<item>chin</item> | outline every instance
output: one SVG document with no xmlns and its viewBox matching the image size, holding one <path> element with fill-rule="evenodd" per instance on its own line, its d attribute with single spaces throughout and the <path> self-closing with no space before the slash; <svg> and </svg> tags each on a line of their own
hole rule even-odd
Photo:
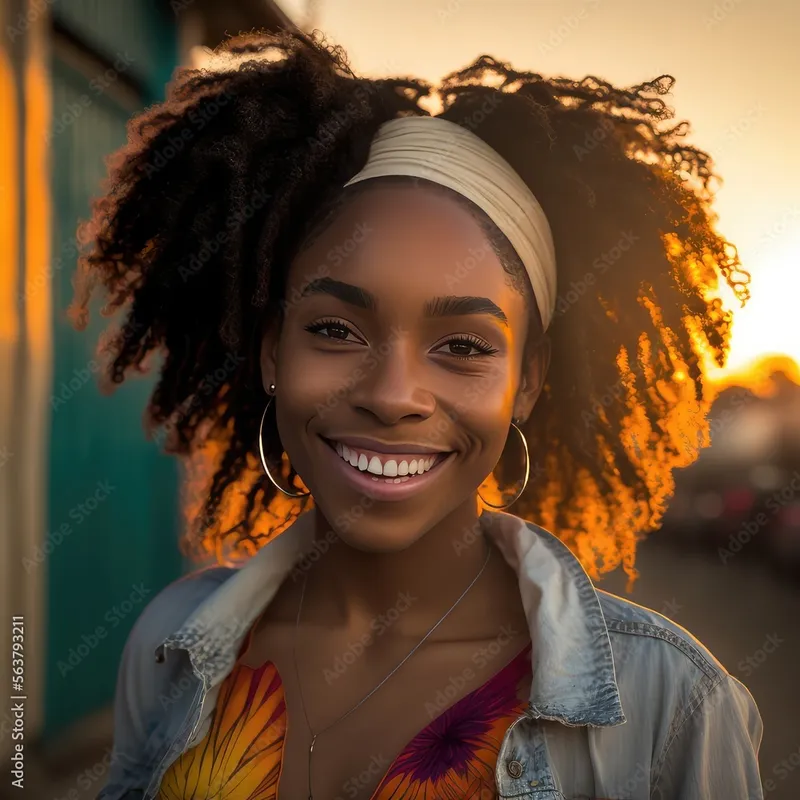
<svg viewBox="0 0 800 800">
<path fill-rule="evenodd" d="M 394 531 L 384 530 L 376 530 L 376 525 L 365 519 L 353 525 L 345 526 L 344 530 L 337 532 L 341 541 L 349 547 L 361 552 L 376 554 L 389 554 L 403 551 L 420 539 L 428 531 L 406 526 L 398 526 L 398 530 Z"/>
<path fill-rule="evenodd" d="M 436 518 L 430 518 L 431 510 L 428 506 L 427 513 L 403 512 L 393 504 L 376 502 L 366 498 L 352 505 L 342 505 L 341 498 L 337 501 L 325 503 L 324 499 L 319 499 L 316 505 L 322 515 L 341 542 L 360 552 L 378 554 L 400 552 L 411 546 L 426 534 L 439 520 L 439 509 L 433 509 Z"/>
</svg>

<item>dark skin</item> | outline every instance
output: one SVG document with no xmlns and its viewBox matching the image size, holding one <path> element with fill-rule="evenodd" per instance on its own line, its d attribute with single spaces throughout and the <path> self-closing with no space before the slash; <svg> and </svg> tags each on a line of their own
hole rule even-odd
<svg viewBox="0 0 800 800">
<path fill-rule="evenodd" d="M 396 755 L 432 719 L 431 703 L 454 675 L 464 678 L 448 706 L 485 682 L 527 645 L 529 633 L 515 574 L 487 538 L 478 535 L 476 491 L 501 458 L 512 419 L 526 420 L 541 390 L 550 356 L 544 343 L 523 364 L 523 347 L 538 321 L 509 279 L 476 219 L 461 205 L 424 187 L 376 186 L 353 200 L 290 266 L 286 296 L 299 299 L 288 305 L 284 322 L 269 329 L 263 339 L 261 364 L 264 387 L 275 384 L 278 427 L 288 458 L 316 499 L 318 538 L 337 536 L 325 555 L 309 569 L 297 642 L 297 660 L 305 706 L 312 729 L 319 733 L 360 701 L 412 650 L 480 572 L 490 548 L 494 550 L 485 571 L 457 607 L 393 677 L 354 713 L 318 736 L 312 766 L 315 798 L 370 797 Z M 309 734 L 299 697 L 293 657 L 295 622 L 303 580 L 286 580 L 260 621 L 243 662 L 255 666 L 272 660 L 283 680 L 289 718 L 279 796 L 306 798 Z M 454 454 L 425 488 L 401 500 L 377 500 L 352 485 L 321 437 L 363 436 L 390 444 L 425 444 Z M 394 608 L 402 609 L 395 621 L 342 672 L 334 672 L 335 659 L 370 632 L 372 619 Z M 428 316 L 433 297 L 487 297 L 494 313 Z M 301 297 L 304 286 L 321 277 L 359 288 L 373 297 L 374 307 L 366 308 L 325 291 Z M 499 654 L 486 660 L 478 655 L 492 643 L 500 644 Z M 455 271 L 471 254 L 480 253 L 473 269 Z"/>
</svg>

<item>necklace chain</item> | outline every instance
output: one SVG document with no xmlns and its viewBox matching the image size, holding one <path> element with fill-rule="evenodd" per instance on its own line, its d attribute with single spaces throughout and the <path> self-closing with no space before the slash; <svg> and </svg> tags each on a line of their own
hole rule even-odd
<svg viewBox="0 0 800 800">
<path fill-rule="evenodd" d="M 311 767 L 314 745 L 318 737 L 352 714 L 388 681 L 414 654 L 458 605 L 481 576 L 489 563 L 492 551 L 489 545 L 486 558 L 481 568 L 477 574 L 451 607 L 444 614 L 427 632 L 417 644 L 390 673 L 354 706 L 341 715 L 323 729 L 315 733 L 311 727 L 304 701 L 297 660 L 297 639 L 300 619 L 307 582 L 308 570 L 304 575 L 296 622 L 294 637 L 293 656 L 298 690 L 305 719 L 312 736 L 308 754 L 308 800 L 313 800 L 311 773 Z"/>
</svg>

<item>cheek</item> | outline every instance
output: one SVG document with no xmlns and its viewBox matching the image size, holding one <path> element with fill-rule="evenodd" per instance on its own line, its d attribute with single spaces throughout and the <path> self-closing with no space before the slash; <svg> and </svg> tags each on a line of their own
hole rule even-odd
<svg viewBox="0 0 800 800">
<path fill-rule="evenodd" d="M 514 391 L 507 374 L 495 375 L 477 378 L 463 389 L 456 404 L 456 423 L 471 439 L 470 448 L 478 452 L 481 465 L 485 459 L 490 468 L 496 462 L 503 450 L 505 444 L 509 420 L 513 412 Z"/>
<path fill-rule="evenodd" d="M 290 437 L 289 425 L 294 429 L 305 428 L 312 419 L 324 422 L 337 414 L 353 389 L 365 379 L 366 373 L 361 352 L 353 348 L 352 352 L 333 353 L 315 349 L 309 341 L 309 334 L 303 330 L 289 335 L 281 342 L 278 357 L 278 392 L 281 399 L 278 421 Z"/>
<path fill-rule="evenodd" d="M 483 375 L 472 378 L 459 388 L 456 406 L 459 415 L 467 426 L 491 430 L 512 413 L 515 389 L 507 364 L 503 364 Z"/>
<path fill-rule="evenodd" d="M 278 366 L 277 381 L 279 385 L 279 395 L 283 398 L 285 406 L 291 406 L 287 413 L 295 415 L 306 414 L 308 408 L 323 400 L 326 392 L 334 385 L 333 380 L 331 359 L 325 359 L 309 345 L 307 338 L 311 335 L 304 331 L 293 331 L 284 336 L 281 340 L 278 353 Z"/>
</svg>

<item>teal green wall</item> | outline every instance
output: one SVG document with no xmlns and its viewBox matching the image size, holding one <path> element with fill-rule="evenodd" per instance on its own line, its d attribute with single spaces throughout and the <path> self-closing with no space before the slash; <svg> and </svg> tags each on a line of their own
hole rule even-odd
<svg viewBox="0 0 800 800">
<path fill-rule="evenodd" d="M 48 491 L 48 608 L 45 736 L 54 735 L 84 715 L 111 702 L 121 650 L 131 626 L 149 600 L 183 570 L 177 544 L 179 525 L 177 465 L 145 439 L 141 419 L 154 378 L 136 378 L 109 396 L 101 396 L 96 385 L 95 348 L 99 334 L 110 321 L 99 316 L 100 300 L 93 303 L 91 325 L 78 334 L 64 316 L 72 297 L 71 279 L 75 268 L 75 233 L 78 220 L 89 216 L 89 198 L 97 194 L 105 174 L 104 157 L 125 142 L 125 124 L 132 111 L 115 102 L 113 86 L 102 88 L 88 76 L 62 62 L 55 48 L 52 62 L 53 126 L 51 133 L 53 224 L 52 279 L 54 360 Z M 130 73 L 142 86 L 141 107 L 161 98 L 177 57 L 175 21 L 167 5 L 150 0 L 56 2 L 52 13 L 98 52 Z"/>
</svg>

